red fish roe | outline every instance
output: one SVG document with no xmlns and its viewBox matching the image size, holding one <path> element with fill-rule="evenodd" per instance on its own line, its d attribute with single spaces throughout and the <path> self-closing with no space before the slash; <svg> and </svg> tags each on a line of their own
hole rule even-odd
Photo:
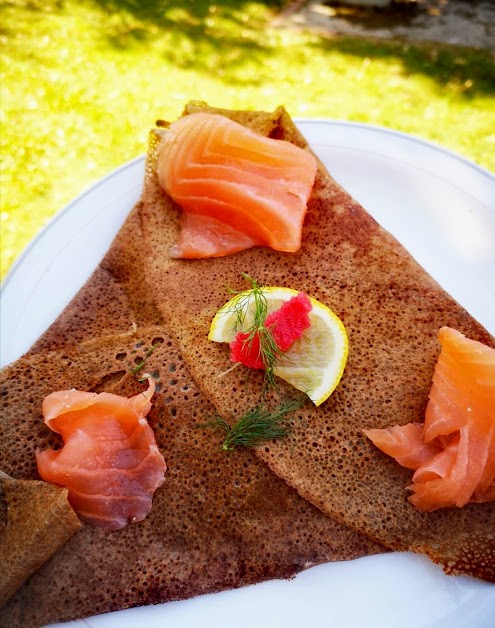
<svg viewBox="0 0 495 628">
<path fill-rule="evenodd" d="M 297 339 L 301 337 L 305 330 L 309 328 L 311 324 L 308 315 L 312 308 L 311 301 L 305 293 L 301 292 L 286 302 L 277 310 L 268 315 L 265 322 L 265 327 L 271 330 L 276 344 L 282 353 L 287 352 Z M 240 362 L 244 365 L 256 369 L 265 369 L 262 357 L 258 332 L 250 341 L 248 332 L 238 332 L 234 340 L 230 344 L 232 362 Z"/>
<path fill-rule="evenodd" d="M 265 323 L 266 327 L 271 329 L 277 345 L 282 352 L 286 352 L 311 324 L 308 315 L 312 308 L 311 302 L 308 296 L 304 293 L 300 292 L 282 305 L 279 309 L 267 316 Z"/>
<path fill-rule="evenodd" d="M 262 359 L 259 337 L 257 332 L 250 341 L 249 339 L 249 333 L 242 332 L 238 332 L 234 340 L 230 344 L 231 354 L 230 358 L 232 362 L 239 362 L 250 368 L 257 369 L 264 369 L 265 365 Z"/>
</svg>

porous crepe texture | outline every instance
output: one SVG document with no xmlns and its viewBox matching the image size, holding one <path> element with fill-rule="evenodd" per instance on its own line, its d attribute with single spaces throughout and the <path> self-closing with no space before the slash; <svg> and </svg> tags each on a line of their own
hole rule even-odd
<svg viewBox="0 0 495 628">
<path fill-rule="evenodd" d="M 168 466 L 164 484 L 155 493 L 152 510 L 145 520 L 110 533 L 86 524 L 48 561 L 39 569 L 0 611 L 0 626 L 27 628 L 134 606 L 180 599 L 263 581 L 272 578 L 290 577 L 308 566 L 330 560 L 352 558 L 381 551 L 380 547 L 331 520 L 274 475 L 254 454 L 246 450 L 227 453 L 221 449 L 221 434 L 197 427 L 215 412 L 196 387 L 171 339 L 160 326 L 89 341 L 57 352 L 46 351 L 18 360 L 2 372 L 1 380 L 3 394 L 0 421 L 0 465 L 10 476 L 27 479 L 38 478 L 34 450 L 60 444 L 59 437 L 44 426 L 40 412 L 42 399 L 52 391 L 74 387 L 84 390 L 112 392 L 129 396 L 147 388 L 146 384 L 130 371 L 145 358 L 153 344 L 155 348 L 146 360 L 146 371 L 157 379 L 157 390 L 148 419 Z"/>
<path fill-rule="evenodd" d="M 425 513 L 418 512 L 406 499 L 412 473 L 375 448 L 362 431 L 423 420 L 434 367 L 439 351 L 437 330 L 446 324 L 489 346 L 495 346 L 493 337 L 438 285 L 393 236 L 385 230 L 333 180 L 320 162 L 304 225 L 302 250 L 294 254 L 284 254 L 265 248 L 254 248 L 228 257 L 197 260 L 173 260 L 167 253 L 178 237 L 180 210 L 159 187 L 154 169 L 154 144 L 150 148 L 145 188 L 140 208 L 146 253 L 146 273 L 157 304 L 163 314 L 198 385 L 223 417 L 233 421 L 239 414 L 259 403 L 263 387 L 262 376 L 239 367 L 223 377 L 216 377 L 230 367 L 228 346 L 207 341 L 209 326 L 215 313 L 227 301 L 226 286 L 237 291 L 248 288 L 240 273 L 247 273 L 262 285 L 298 288 L 331 307 L 342 320 L 349 335 L 349 357 L 342 381 L 329 400 L 317 408 L 308 404 L 294 416 L 291 436 L 257 448 L 256 453 L 277 474 L 328 515 L 393 550 L 410 550 L 426 553 L 448 573 L 467 574 L 495 582 L 495 502 Z M 184 115 L 200 110 L 221 113 L 262 133 L 306 147 L 306 142 L 282 108 L 270 115 L 218 110 L 203 106 L 188 106 Z"/>
<path fill-rule="evenodd" d="M 131 212 L 117 234 L 108 251 L 86 283 L 54 322 L 28 351 L 27 355 L 69 346 L 76 346 L 81 342 L 107 335 L 134 330 L 138 327 L 157 324 L 163 320 L 151 297 L 150 289 L 146 281 L 141 255 L 142 245 L 142 232 L 137 205 Z"/>
<path fill-rule="evenodd" d="M 53 555 L 81 526 L 79 519 L 70 506 L 67 499 L 68 493 L 66 489 L 40 481 L 29 481 L 0 477 L 0 608 L 24 581 Z"/>
<path fill-rule="evenodd" d="M 168 466 L 164 486 L 157 490 L 150 516 L 142 523 L 134 524 L 117 533 L 105 533 L 88 525 L 26 584 L 0 614 L 0 625 L 36 626 L 50 622 L 77 618 L 132 606 L 186 598 L 274 578 L 289 578 L 308 566 L 330 561 L 351 559 L 386 551 L 380 546 L 325 516 L 275 475 L 253 454 L 245 449 L 230 453 L 221 451 L 220 434 L 195 428 L 195 422 L 213 417 L 215 410 L 197 389 L 152 299 L 153 293 L 146 281 L 141 256 L 144 245 L 137 206 L 133 209 L 101 263 L 86 284 L 25 357 L 4 371 L 1 377 L 6 396 L 2 398 L 0 429 L 0 462 L 18 477 L 37 477 L 34 450 L 58 443 L 58 439 L 42 424 L 41 399 L 52 390 L 74 386 L 79 389 L 134 394 L 139 386 L 135 377 L 129 377 L 129 369 L 139 365 L 152 343 L 164 341 L 146 362 L 146 369 L 162 374 L 153 400 L 152 425 Z"/>
</svg>

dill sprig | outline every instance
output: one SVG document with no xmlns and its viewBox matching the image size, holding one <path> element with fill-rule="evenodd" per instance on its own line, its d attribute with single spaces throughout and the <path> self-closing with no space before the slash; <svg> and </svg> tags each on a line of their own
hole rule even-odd
<svg viewBox="0 0 495 628">
<path fill-rule="evenodd" d="M 141 362 L 131 369 L 130 370 L 133 375 L 137 375 L 144 367 L 147 360 L 151 355 L 156 347 L 161 343 L 155 343 L 157 344 L 152 344 L 149 348 L 145 353 Z"/>
<path fill-rule="evenodd" d="M 237 332 L 241 331 L 247 334 L 244 343 L 250 351 L 255 337 L 259 339 L 259 352 L 257 358 L 262 360 L 265 370 L 265 379 L 268 385 L 273 387 L 275 383 L 275 376 L 274 371 L 278 358 L 284 354 L 276 344 L 271 327 L 267 327 L 265 323 L 268 313 L 268 303 L 262 287 L 251 277 L 246 273 L 242 273 L 242 277 L 251 283 L 251 289 L 247 291 L 236 291 L 228 289 L 230 293 L 241 295 L 233 307 L 236 319 L 234 330 Z M 247 327 L 244 327 L 246 316 L 250 308 L 251 299 L 254 303 L 253 318 Z"/>
<path fill-rule="evenodd" d="M 254 447 L 265 441 L 282 438 L 290 432 L 290 426 L 282 420 L 286 415 L 302 407 L 306 398 L 300 397 L 285 402 L 276 409 L 272 411 L 261 405 L 247 412 L 231 427 L 222 417 L 218 416 L 204 424 L 199 425 L 200 428 L 208 428 L 219 429 L 227 433 L 223 442 L 222 449 L 227 450 L 233 450 L 238 447 Z"/>
</svg>

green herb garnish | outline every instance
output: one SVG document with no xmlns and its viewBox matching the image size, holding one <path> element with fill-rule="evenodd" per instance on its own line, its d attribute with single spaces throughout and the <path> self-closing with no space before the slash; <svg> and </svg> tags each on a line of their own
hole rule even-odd
<svg viewBox="0 0 495 628">
<path fill-rule="evenodd" d="M 240 331 L 247 334 L 244 343 L 250 351 L 255 336 L 259 338 L 259 350 L 258 357 L 263 363 L 265 370 L 265 380 L 269 386 L 275 386 L 275 376 L 274 371 L 278 358 L 285 355 L 276 344 L 271 327 L 267 327 L 265 324 L 268 313 L 268 302 L 263 292 L 264 288 L 259 285 L 256 280 L 242 272 L 242 277 L 251 283 L 251 291 L 235 291 L 228 288 L 228 292 L 241 295 L 233 307 L 236 318 L 234 329 L 236 333 Z M 248 326 L 244 327 L 246 315 L 250 308 L 250 300 L 254 301 L 253 319 Z"/>
<path fill-rule="evenodd" d="M 151 355 L 156 347 L 161 343 L 157 343 L 152 345 L 151 345 L 144 355 L 144 356 L 141 362 L 131 369 L 131 373 L 136 376 L 144 367 L 147 360 Z M 145 381 L 143 380 L 145 379 L 141 380 L 139 381 Z"/>
<path fill-rule="evenodd" d="M 284 416 L 302 407 L 305 402 L 305 398 L 301 397 L 283 403 L 276 410 L 272 411 L 260 405 L 246 413 L 231 427 L 222 417 L 218 416 L 204 424 L 199 425 L 200 428 L 207 428 L 219 429 L 227 433 L 222 446 L 223 450 L 233 450 L 238 447 L 254 447 L 268 440 L 278 439 L 287 435 L 290 431 L 290 427 L 282 420 Z"/>
</svg>

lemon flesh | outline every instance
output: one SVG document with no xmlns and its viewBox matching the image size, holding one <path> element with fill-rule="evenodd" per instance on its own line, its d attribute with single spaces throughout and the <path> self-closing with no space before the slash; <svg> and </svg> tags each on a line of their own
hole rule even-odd
<svg viewBox="0 0 495 628">
<path fill-rule="evenodd" d="M 315 405 L 319 405 L 325 401 L 335 389 L 343 375 L 348 353 L 348 337 L 343 323 L 332 310 L 320 302 L 310 297 L 312 308 L 309 315 L 311 325 L 283 356 L 278 359 L 273 373 L 308 395 Z M 245 291 L 235 296 L 218 311 L 211 324 L 208 339 L 217 342 L 231 343 L 238 332 L 248 329 L 254 317 L 254 299 L 251 291 Z M 279 287 L 267 287 L 262 290 L 267 303 L 268 314 L 280 308 L 282 304 L 298 294 L 296 290 Z"/>
</svg>

